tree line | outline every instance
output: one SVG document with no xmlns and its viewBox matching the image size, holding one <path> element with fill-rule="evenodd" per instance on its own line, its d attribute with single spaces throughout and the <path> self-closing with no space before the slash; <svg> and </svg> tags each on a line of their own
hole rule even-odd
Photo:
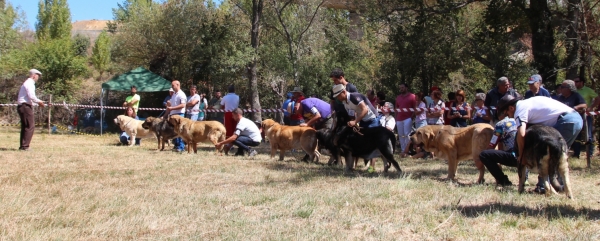
<svg viewBox="0 0 600 241">
<path fill-rule="evenodd" d="M 179 79 L 184 87 L 196 83 L 202 91 L 225 90 L 227 85 L 235 84 L 245 108 L 278 108 L 288 90 L 301 85 L 305 93 L 325 98 L 332 84 L 328 76 L 332 68 L 340 67 L 345 70 L 347 79 L 364 92 L 368 89 L 385 92 L 390 100 L 397 92 L 399 83 L 407 83 L 414 92 L 425 91 L 434 84 L 446 92 L 462 89 L 471 97 L 477 88 L 490 89 L 498 77 L 507 76 L 521 93 L 527 89 L 526 77 L 539 72 L 548 87 L 567 78 L 582 77 L 595 88 L 599 72 L 600 26 L 598 1 L 584 0 L 552 1 L 452 0 L 446 1 L 424 0 L 394 0 L 346 1 L 345 9 L 329 8 L 325 0 L 225 0 L 219 4 L 201 0 L 124 0 L 113 11 L 114 17 L 94 44 L 80 36 L 71 36 L 70 12 L 66 0 L 40 0 L 34 38 L 23 29 L 23 12 L 0 0 L 0 85 L 11 90 L 0 95 L 0 101 L 7 102 L 22 80 L 14 78 L 33 66 L 44 72 L 43 91 L 64 99 L 76 102 L 82 79 L 92 77 L 103 80 L 141 65 L 168 79 Z M 90 44 L 94 48 L 87 54 Z M 259 113 L 252 118 L 261 118 Z"/>
</svg>

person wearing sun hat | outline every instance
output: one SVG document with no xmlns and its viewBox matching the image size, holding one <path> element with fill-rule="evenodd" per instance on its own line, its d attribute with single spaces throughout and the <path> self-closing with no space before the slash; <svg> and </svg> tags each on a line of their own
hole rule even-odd
<svg viewBox="0 0 600 241">
<path fill-rule="evenodd" d="M 352 93 L 348 92 L 343 84 L 336 84 L 332 89 L 333 94 L 332 96 L 343 103 L 346 110 L 350 113 L 350 110 L 353 110 L 355 119 L 348 122 L 348 126 L 353 127 L 359 122 L 360 127 L 368 128 L 380 126 L 379 118 L 377 114 L 377 110 L 372 106 L 367 97 L 359 93 Z"/>
<path fill-rule="evenodd" d="M 542 78 L 540 75 L 536 74 L 528 78 L 527 84 L 529 85 L 529 89 L 525 94 L 524 99 L 526 99 L 530 98 L 534 96 L 542 96 L 551 97 L 549 91 L 542 87 L 541 82 L 542 82 Z"/>
<path fill-rule="evenodd" d="M 293 95 L 292 100 L 293 104 L 288 105 L 288 110 L 290 114 L 290 126 L 297 126 L 305 122 L 302 113 L 299 112 L 299 111 L 301 103 L 305 98 L 301 88 L 297 86 L 291 91 Z"/>
<path fill-rule="evenodd" d="M 45 106 L 44 102 L 37 98 L 35 92 L 35 84 L 41 77 L 42 73 L 36 69 L 30 69 L 29 72 L 29 76 L 27 80 L 21 86 L 19 91 L 17 100 L 18 104 L 17 109 L 21 122 L 20 145 L 19 150 L 25 151 L 29 151 L 29 146 L 33 136 L 35 129 L 35 121 L 34 114 L 32 106 L 37 105 L 43 107 Z"/>
</svg>

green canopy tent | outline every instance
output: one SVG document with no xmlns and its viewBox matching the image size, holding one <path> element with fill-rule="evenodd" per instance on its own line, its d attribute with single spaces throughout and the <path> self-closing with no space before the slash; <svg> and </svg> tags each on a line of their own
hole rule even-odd
<svg viewBox="0 0 600 241">
<path fill-rule="evenodd" d="M 139 67 L 130 71 L 115 77 L 102 84 L 101 103 L 101 124 L 102 122 L 104 110 L 103 105 L 104 93 L 108 97 L 109 91 L 130 91 L 131 86 L 136 86 L 137 92 L 153 92 L 168 91 L 171 87 L 171 82 L 156 74 L 142 67 Z M 100 133 L 102 134 L 102 123 L 101 128 Z"/>
</svg>

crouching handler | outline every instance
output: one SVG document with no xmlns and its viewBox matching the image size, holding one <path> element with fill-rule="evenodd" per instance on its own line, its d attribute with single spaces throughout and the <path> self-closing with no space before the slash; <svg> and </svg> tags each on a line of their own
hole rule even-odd
<svg viewBox="0 0 600 241">
<path fill-rule="evenodd" d="M 496 180 L 497 185 L 506 186 L 511 186 L 512 184 L 502 170 L 498 164 L 513 167 L 518 167 L 517 156 L 517 150 L 514 145 L 517 131 L 517 126 L 515 120 L 507 116 L 496 124 L 494 133 L 488 147 L 489 149 L 481 152 L 479 158 Z M 494 149 L 498 143 L 501 150 L 496 150 Z M 498 113 L 500 115 L 504 114 Z"/>
<path fill-rule="evenodd" d="M 249 147 L 254 147 L 259 145 L 262 140 L 261 133 L 258 127 L 255 123 L 248 119 L 243 116 L 243 109 L 237 108 L 232 111 L 232 117 L 235 122 L 237 122 L 236 128 L 234 134 L 225 140 L 216 144 L 215 147 L 219 150 L 223 145 L 227 145 L 224 148 L 225 153 L 227 154 L 233 144 L 239 148 L 234 156 L 243 156 L 246 152 L 249 156 L 253 156 L 257 154 L 256 150 L 253 150 Z"/>
</svg>

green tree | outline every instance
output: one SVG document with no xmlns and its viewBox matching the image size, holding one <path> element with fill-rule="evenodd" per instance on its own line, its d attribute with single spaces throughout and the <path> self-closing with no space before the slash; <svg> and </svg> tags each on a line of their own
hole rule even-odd
<svg viewBox="0 0 600 241">
<path fill-rule="evenodd" d="M 111 60 L 110 53 L 110 39 L 106 31 L 103 31 L 98 37 L 95 42 L 94 46 L 92 50 L 92 54 L 91 58 L 94 68 L 100 72 L 100 79 L 103 73 L 107 70 Z"/>
<path fill-rule="evenodd" d="M 78 34 L 73 37 L 73 47 L 77 56 L 87 57 L 88 47 L 89 49 L 90 43 L 90 38 L 86 36 L 79 34 Z"/>
<path fill-rule="evenodd" d="M 67 0 L 40 0 L 36 26 L 36 36 L 39 41 L 44 40 L 65 38 L 69 38 L 71 35 L 71 17 L 69 8 L 67 4 Z"/>
</svg>

